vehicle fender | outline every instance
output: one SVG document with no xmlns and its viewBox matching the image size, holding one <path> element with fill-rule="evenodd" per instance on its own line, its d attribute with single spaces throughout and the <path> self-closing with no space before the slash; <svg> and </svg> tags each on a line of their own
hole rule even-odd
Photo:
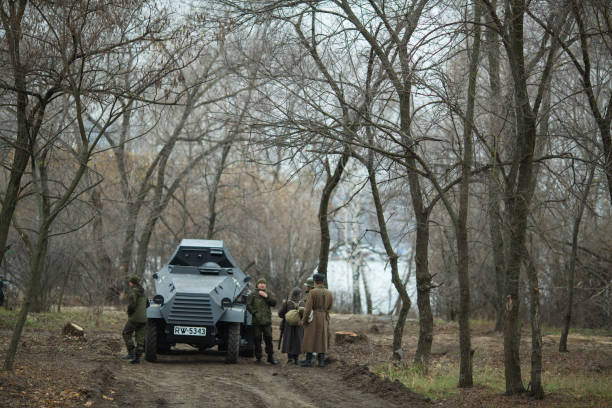
<svg viewBox="0 0 612 408">
<path fill-rule="evenodd" d="M 152 303 L 146 310 L 146 315 L 148 319 L 162 318 L 161 309 L 160 305 L 154 304 Z"/>
<path fill-rule="evenodd" d="M 246 310 L 245 305 L 234 305 L 224 311 L 219 320 L 224 322 L 243 323 Z"/>
</svg>

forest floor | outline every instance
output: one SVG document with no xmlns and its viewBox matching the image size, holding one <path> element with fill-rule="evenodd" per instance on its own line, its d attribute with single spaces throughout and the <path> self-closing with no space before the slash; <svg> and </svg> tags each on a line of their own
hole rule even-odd
<svg viewBox="0 0 612 408">
<path fill-rule="evenodd" d="M 225 365 L 223 356 L 215 353 L 199 353 L 186 346 L 169 355 L 160 356 L 158 362 L 130 365 L 119 357 L 125 353 L 120 334 L 124 317 L 122 312 L 106 310 L 96 327 L 85 310 L 71 310 L 60 313 L 31 314 L 21 340 L 14 373 L 0 372 L 0 407 L 301 407 L 608 407 L 612 406 L 612 332 L 570 331 L 568 353 L 557 353 L 558 334 L 548 329 L 543 338 L 545 400 L 538 401 L 525 396 L 503 397 L 503 338 L 492 330 L 491 322 L 472 323 L 472 345 L 474 349 L 474 388 L 457 390 L 459 354 L 457 323 L 436 321 L 432 362 L 427 374 L 410 367 L 417 340 L 418 323 L 407 322 L 404 338 L 405 362 L 391 362 L 392 320 L 385 316 L 332 315 L 332 331 L 348 330 L 360 333 L 360 340 L 354 344 L 332 345 L 326 368 L 303 368 L 286 363 L 285 355 L 276 354 L 280 365 L 256 364 L 249 358 L 241 358 L 236 365 Z M 4 360 L 16 314 L 2 309 L 0 313 L 0 357 Z M 85 327 L 85 340 L 61 335 L 61 328 L 68 320 Z M 521 356 L 526 387 L 529 375 L 529 334 L 524 332 Z M 273 337 L 278 338 L 277 318 Z"/>
</svg>

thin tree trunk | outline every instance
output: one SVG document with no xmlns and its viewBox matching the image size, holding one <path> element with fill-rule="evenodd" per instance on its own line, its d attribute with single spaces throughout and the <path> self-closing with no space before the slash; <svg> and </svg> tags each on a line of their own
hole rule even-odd
<svg viewBox="0 0 612 408">
<path fill-rule="evenodd" d="M 46 254 L 48 231 L 40 230 L 39 237 L 36 246 L 36 251 L 30 267 L 30 278 L 28 284 L 28 289 L 14 329 L 4 363 L 4 370 L 11 371 L 14 369 L 14 363 L 20 338 L 29 312 L 33 301 L 38 293 L 40 280 L 42 275 L 43 265 L 43 261 Z"/>
<path fill-rule="evenodd" d="M 329 169 L 329 163 L 326 161 L 326 168 L 328 172 L 328 176 L 320 198 L 319 212 L 318 217 L 321 234 L 321 242 L 319 252 L 319 263 L 317 268 L 317 272 L 327 276 L 327 270 L 331 239 L 330 234 L 328 217 L 330 200 L 336 187 L 339 183 L 345 167 L 350 157 L 350 152 L 347 147 L 344 152 L 340 157 L 333 172 Z"/>
<path fill-rule="evenodd" d="M 571 3 L 571 8 L 577 23 L 582 54 L 582 60 L 584 65 L 582 68 L 574 59 L 574 62 L 581 75 L 583 88 L 586 94 L 592 114 L 597 124 L 599 131 L 603 148 L 604 171 L 606 175 L 609 195 L 612 202 L 612 136 L 611 132 L 612 116 L 612 92 L 608 97 L 607 107 L 599 107 L 596 94 L 591 79 L 593 69 L 591 66 L 591 60 L 588 43 L 589 35 L 583 21 L 584 5 L 582 1 L 574 0 Z M 607 16 L 609 22 L 609 14 Z"/>
<path fill-rule="evenodd" d="M 10 175 L 6 190 L 2 198 L 2 208 L 0 212 L 0 263 L 5 255 L 9 229 L 14 211 L 18 200 L 21 180 L 28 163 L 30 155 L 30 141 L 35 139 L 38 130 L 32 128 L 28 122 L 28 103 L 26 77 L 26 70 L 22 65 L 20 53 L 22 20 L 27 2 L 22 0 L 8 8 L 11 14 L 6 14 L 3 3 L 0 9 L 0 17 L 8 45 L 8 52 L 14 79 L 14 85 L 16 92 L 16 105 L 15 109 L 17 128 L 17 133 L 14 145 L 13 163 L 10 168 Z M 45 111 L 45 104 L 41 103 L 38 109 L 38 117 Z"/>
<path fill-rule="evenodd" d="M 350 263 L 351 267 L 352 277 L 352 314 L 362 314 L 361 302 L 360 281 L 361 269 L 361 265 L 352 258 Z M 356 255 L 359 257 L 359 254 Z"/>
<path fill-rule="evenodd" d="M 48 245 L 49 230 L 51 219 L 46 167 L 46 155 L 49 151 L 43 151 L 38 161 L 33 155 L 31 164 L 32 170 L 33 184 L 38 194 L 39 226 L 38 235 L 35 246 L 31 248 L 32 258 L 30 266 L 30 277 L 24 302 L 11 338 L 4 365 L 4 370 L 11 371 L 14 369 L 14 361 L 17 351 L 18 344 L 29 312 L 35 301 L 39 293 L 42 274 L 44 267 L 44 260 L 46 256 Z"/>
<path fill-rule="evenodd" d="M 95 275 L 95 282 L 97 283 L 96 298 L 94 305 L 94 317 L 95 327 L 99 327 L 101 318 L 104 308 L 106 297 L 106 291 L 115 276 L 113 269 L 112 261 L 104 245 L 105 241 L 105 237 L 103 227 L 103 204 L 98 189 L 94 188 L 91 193 L 91 201 L 96 213 L 92 225 L 94 240 L 99 267 Z"/>
<path fill-rule="evenodd" d="M 529 394 L 535 398 L 540 400 L 544 398 L 544 393 L 542 383 L 542 348 L 541 321 L 539 286 L 537 272 L 533 259 L 533 254 L 529 254 L 525 247 L 525 264 L 529 283 L 530 301 L 530 315 L 532 338 L 531 369 L 531 377 Z"/>
<path fill-rule="evenodd" d="M 380 197 L 376 180 L 375 170 L 373 167 L 373 151 L 369 151 L 368 170 L 370 185 L 378 222 L 380 235 L 391 267 L 392 281 L 402 301 L 398 319 L 394 328 L 393 343 L 393 358 L 399 360 L 403 357 L 402 346 L 403 332 L 407 316 L 411 306 L 411 302 L 405 286 L 404 286 L 399 274 L 398 263 L 398 256 L 393 249 L 387 229 L 387 225 L 384 215 L 384 211 Z"/>
<path fill-rule="evenodd" d="M 417 288 L 417 304 L 419 312 L 419 334 L 417 346 L 414 359 L 414 364 L 425 368 L 429 366 L 433 336 L 433 314 L 431 308 L 430 296 L 431 288 L 431 275 L 429 274 L 428 263 L 429 229 L 429 211 L 423 211 L 416 219 L 415 269 Z"/>
<path fill-rule="evenodd" d="M 207 239 L 213 239 L 215 231 L 216 226 L 217 212 L 216 206 L 217 196 L 223 172 L 224 171 L 227 159 L 232 146 L 232 142 L 230 142 L 223 146 L 221 157 L 221 160 L 217 169 L 213 183 L 212 189 L 209 193 L 209 220 L 207 232 Z"/>
<path fill-rule="evenodd" d="M 504 271 L 505 267 L 503 234 L 502 233 L 501 195 L 499 181 L 499 174 L 502 170 L 496 166 L 500 145 L 498 141 L 502 134 L 504 127 L 504 122 L 502 118 L 502 98 L 500 72 L 500 60 L 499 37 L 493 25 L 489 14 L 487 18 L 486 39 L 490 93 L 489 99 L 492 110 L 489 121 L 490 144 L 493 150 L 491 159 L 492 165 L 491 171 L 487 175 L 487 198 L 489 231 L 493 256 L 493 274 L 495 282 L 495 293 L 496 297 L 494 304 L 496 314 L 495 331 L 502 332 L 503 315 Z M 492 8 L 497 8 L 497 0 L 492 0 Z"/>
<path fill-rule="evenodd" d="M 469 324 L 470 306 L 469 259 L 467 222 L 469 207 L 469 188 L 473 149 L 472 136 L 473 130 L 474 108 L 476 89 L 476 79 L 478 71 L 480 54 L 481 31 L 480 27 L 481 9 L 477 1 L 473 5 L 474 29 L 474 39 L 472 52 L 470 57 L 469 76 L 467 95 L 467 106 L 464 124 L 464 152 L 462 168 L 462 177 L 460 185 L 459 208 L 456 233 L 457 237 L 458 273 L 460 304 L 459 310 L 460 364 L 459 387 L 473 387 L 472 362 L 470 330 Z"/>
<path fill-rule="evenodd" d="M 250 79 L 252 86 L 249 90 L 243 107 L 237 121 L 230 130 L 230 136 L 227 141 L 223 146 L 220 163 L 215 174 L 212 188 L 209 193 L 209 220 L 207 234 L 207 239 L 212 239 L 215 233 L 217 216 L 217 211 L 216 204 L 222 175 L 226 165 L 229 154 L 236 136 L 239 132 L 251 103 L 252 94 L 254 89 L 254 76 L 256 76 L 257 70 L 256 70 L 251 73 Z"/>
<path fill-rule="evenodd" d="M 72 260 L 65 274 L 61 287 L 58 299 L 57 309 L 57 313 L 60 313 L 66 288 L 68 284 L 72 270 Z"/>
<path fill-rule="evenodd" d="M 581 220 L 583 216 L 587 200 L 594 175 L 595 169 L 595 164 L 591 166 L 585 188 L 577 209 L 573 225 L 572 236 L 572 243 L 569 266 L 568 270 L 567 289 L 566 307 L 562 331 L 559 344 L 559 352 L 568 352 L 567 344 L 567 340 L 570 328 L 572 313 L 574 293 L 575 269 L 577 258 L 578 241 L 579 237 Z"/>
<path fill-rule="evenodd" d="M 361 277 L 364 286 L 364 290 L 366 301 L 366 305 L 367 309 L 366 313 L 370 316 L 373 312 L 373 306 L 371 294 L 367 280 L 365 272 L 365 268 L 362 268 Z"/>
</svg>

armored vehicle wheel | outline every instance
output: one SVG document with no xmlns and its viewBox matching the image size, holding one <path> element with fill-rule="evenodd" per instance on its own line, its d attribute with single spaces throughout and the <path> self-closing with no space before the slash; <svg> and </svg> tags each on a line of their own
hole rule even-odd
<svg viewBox="0 0 612 408">
<path fill-rule="evenodd" d="M 157 362 L 158 333 L 158 325 L 156 319 L 147 319 L 145 339 L 145 359 L 150 362 Z"/>
<path fill-rule="evenodd" d="M 239 355 L 242 357 L 254 357 L 254 340 L 253 327 L 249 326 L 241 325 L 241 342 Z"/>
<path fill-rule="evenodd" d="M 239 353 L 240 345 L 240 323 L 231 323 L 228 328 L 227 345 L 226 362 L 232 364 L 237 362 Z"/>
</svg>

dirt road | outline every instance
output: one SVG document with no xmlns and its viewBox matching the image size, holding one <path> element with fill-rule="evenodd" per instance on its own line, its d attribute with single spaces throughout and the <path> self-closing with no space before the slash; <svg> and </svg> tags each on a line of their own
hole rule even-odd
<svg viewBox="0 0 612 408">
<path fill-rule="evenodd" d="M 241 359 L 238 364 L 231 365 L 225 364 L 223 356 L 183 351 L 175 354 L 160 356 L 157 363 L 144 363 L 140 365 L 119 364 L 114 372 L 116 390 L 114 398 L 117 403 L 138 407 L 267 407 L 275 408 L 332 407 L 396 407 L 425 406 L 421 400 L 411 404 L 398 394 L 393 395 L 392 386 L 364 387 L 364 382 L 374 385 L 376 378 L 371 378 L 363 368 L 345 366 L 339 361 L 335 361 L 324 368 L 304 368 L 282 361 L 279 365 L 255 364 L 253 359 Z"/>
</svg>

